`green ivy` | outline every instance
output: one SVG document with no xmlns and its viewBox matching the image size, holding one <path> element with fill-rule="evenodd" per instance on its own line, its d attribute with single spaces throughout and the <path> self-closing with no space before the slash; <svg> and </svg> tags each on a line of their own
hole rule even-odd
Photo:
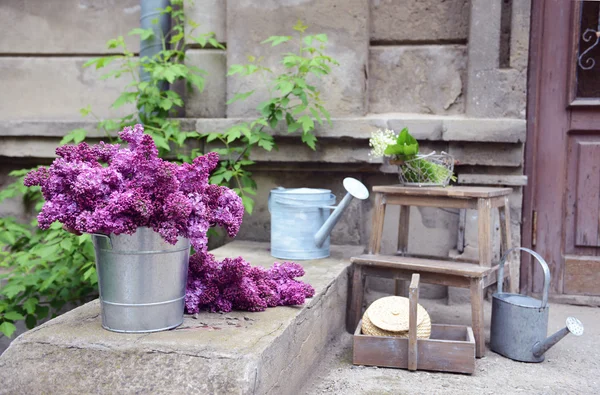
<svg viewBox="0 0 600 395">
<path fill-rule="evenodd" d="M 243 77 L 258 74 L 262 77 L 270 98 L 257 106 L 258 115 L 256 119 L 238 124 L 222 132 L 207 133 L 202 135 L 208 143 L 219 142 L 221 146 L 215 146 L 211 149 L 221 155 L 220 165 L 212 174 L 210 182 L 228 186 L 241 196 L 246 211 L 252 213 L 254 201 L 251 197 L 255 195 L 257 187 L 247 166 L 254 164 L 250 157 L 252 150 L 257 147 L 270 151 L 277 148 L 273 136 L 267 130 L 277 131 L 281 123 L 285 125 L 284 130 L 289 134 L 299 132 L 303 142 L 315 151 L 317 139 L 314 133 L 316 123 L 322 125 L 326 122 L 331 124 L 330 114 L 326 109 L 318 88 L 309 82 L 311 76 L 320 78 L 332 72 L 330 66 L 339 64 L 323 52 L 327 39 L 326 34 L 306 35 L 307 26 L 299 20 L 293 28 L 297 36 L 271 36 L 261 43 L 270 46 L 286 45 L 297 50 L 284 53 L 281 60 L 284 70 L 279 74 L 261 64 L 263 59 L 252 56 L 248 57 L 249 64 L 236 64 L 231 66 L 228 72 L 228 76 L 238 75 Z M 235 94 L 226 104 L 250 98 L 255 90 Z M 184 161 L 190 157 L 182 157 Z"/>
</svg>

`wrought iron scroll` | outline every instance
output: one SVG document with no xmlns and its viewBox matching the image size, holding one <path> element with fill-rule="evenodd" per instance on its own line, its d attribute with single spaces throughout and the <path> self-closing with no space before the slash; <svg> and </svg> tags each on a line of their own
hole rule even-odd
<svg viewBox="0 0 600 395">
<path fill-rule="evenodd" d="M 595 36 L 596 41 L 582 53 L 578 58 L 578 63 L 580 67 L 584 70 L 588 70 L 592 69 L 595 65 L 595 61 L 591 56 L 584 60 L 584 57 L 597 46 L 600 40 L 600 31 L 596 31 L 588 28 L 585 31 L 582 36 L 582 39 L 586 42 L 590 42 Z"/>
</svg>

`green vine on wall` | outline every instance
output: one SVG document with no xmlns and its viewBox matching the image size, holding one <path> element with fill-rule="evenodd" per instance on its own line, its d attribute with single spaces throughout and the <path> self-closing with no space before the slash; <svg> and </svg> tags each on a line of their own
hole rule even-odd
<svg viewBox="0 0 600 395">
<path fill-rule="evenodd" d="M 202 47 L 224 48 L 211 32 L 194 36 L 197 24 L 184 18 L 183 0 L 171 0 L 172 5 L 161 11 L 171 15 L 172 29 L 161 38 L 162 48 L 156 56 L 139 58 L 126 47 L 124 36 L 108 41 L 108 49 L 118 49 L 120 53 L 90 60 L 85 66 L 108 70 L 101 79 L 130 77 L 130 82 L 110 107 L 117 109 L 130 104 L 136 108 L 124 116 L 114 119 L 100 119 L 89 106 L 81 110 L 82 115 L 96 118 L 98 130 L 103 130 L 109 140 L 125 126 L 141 121 L 154 139 L 162 156 L 189 162 L 204 152 L 198 147 L 185 152 L 186 146 L 206 147 L 221 154 L 220 165 L 212 175 L 211 182 L 232 187 L 242 198 L 246 211 L 252 213 L 257 186 L 248 167 L 252 165 L 251 152 L 257 147 L 269 151 L 276 147 L 272 133 L 285 123 L 287 133 L 300 133 L 302 141 L 312 148 L 316 149 L 315 123 L 331 122 L 316 86 L 309 83 L 309 76 L 321 77 L 330 73 L 330 66 L 338 63 L 323 53 L 327 38 L 324 34 L 306 35 L 307 26 L 299 21 L 294 27 L 297 36 L 273 36 L 264 41 L 265 45 L 295 45 L 296 51 L 285 53 L 282 58 L 283 72 L 278 73 L 261 65 L 262 59 L 250 56 L 248 64 L 231 66 L 227 76 L 247 76 L 258 73 L 262 75 L 270 98 L 258 106 L 256 118 L 236 125 L 226 130 L 202 134 L 183 130 L 180 120 L 173 118 L 184 104 L 182 96 L 174 90 L 161 90 L 161 86 L 183 82 L 189 90 L 203 91 L 206 72 L 186 62 L 186 43 L 194 42 Z M 0 333 L 10 338 L 16 329 L 15 322 L 24 321 L 29 329 L 51 314 L 55 315 L 68 304 L 78 304 L 96 296 L 96 278 L 94 251 L 89 235 L 77 236 L 63 230 L 59 224 L 54 224 L 48 231 L 37 228 L 37 219 L 26 225 L 13 218 L 0 218 L 0 268 L 6 271 L 0 273 Z M 18 180 L 0 191 L 0 201 L 21 196 L 39 212 L 44 201 L 38 188 L 24 188 L 23 178 L 31 168 L 9 173 Z M 75 129 L 62 139 L 61 144 L 82 142 L 88 134 L 87 129 Z M 155 34 L 153 29 L 134 28 L 129 34 L 139 36 L 144 41 Z M 255 91 L 236 94 L 228 103 L 248 99 Z M 140 66 L 150 77 L 146 80 L 140 79 Z M 185 30 L 186 22 L 192 28 L 188 34 Z"/>
</svg>

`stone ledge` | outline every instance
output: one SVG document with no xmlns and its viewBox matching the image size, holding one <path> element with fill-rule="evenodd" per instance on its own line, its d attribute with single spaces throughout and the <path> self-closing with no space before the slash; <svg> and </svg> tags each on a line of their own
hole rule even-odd
<svg viewBox="0 0 600 395">
<path fill-rule="evenodd" d="M 416 138 L 423 142 L 423 146 L 435 145 L 434 149 L 448 149 L 437 145 L 452 144 L 466 145 L 469 152 L 479 150 L 488 144 L 487 150 L 496 150 L 492 143 L 519 143 L 525 140 L 525 121 L 513 119 L 479 119 L 450 116 L 432 116 L 413 114 L 383 114 L 357 118 L 334 118 L 332 127 L 318 127 L 315 132 L 324 144 L 315 152 L 305 147 L 296 136 L 290 136 L 283 129 L 271 133 L 280 139 L 282 151 L 269 153 L 257 153 L 254 159 L 260 161 L 289 161 L 291 157 L 297 162 L 365 163 L 369 162 L 368 154 L 369 148 L 366 141 L 377 128 L 391 128 L 398 131 L 407 126 Z M 91 121 L 15 120 L 17 121 L 0 121 L 0 156 L 13 157 L 52 158 L 59 139 L 73 129 L 82 128 L 89 130 L 88 136 L 93 139 L 105 138 L 104 132 L 96 129 L 96 123 Z M 248 119 L 212 118 L 182 118 L 184 130 L 196 130 L 201 133 L 220 131 Z M 504 154 L 512 157 L 505 165 L 510 166 L 520 165 L 522 160 L 522 147 L 514 145 L 503 146 Z M 480 163 L 482 158 L 468 162 L 472 164 L 490 164 Z M 478 146 L 469 148 L 473 144 Z M 510 155 L 511 149 L 514 155 Z"/>
<path fill-rule="evenodd" d="M 99 301 L 94 301 L 50 321 L 18 337 L 0 358 L 0 371 L 1 393 L 56 393 L 69 394 L 92 393 L 175 393 L 282 394 L 295 393 L 305 381 L 323 356 L 323 350 L 328 343 L 344 331 L 347 288 L 347 271 L 350 256 L 363 253 L 363 246 L 332 246 L 332 258 L 300 262 L 306 270 L 305 280 L 315 287 L 316 295 L 303 306 L 273 308 L 261 313 L 237 312 L 222 314 L 201 313 L 195 318 L 186 315 L 183 325 L 174 330 L 148 334 L 117 334 L 100 328 Z M 219 257 L 241 255 L 254 265 L 269 266 L 276 260 L 268 252 L 269 243 L 235 241 L 212 252 Z"/>
</svg>

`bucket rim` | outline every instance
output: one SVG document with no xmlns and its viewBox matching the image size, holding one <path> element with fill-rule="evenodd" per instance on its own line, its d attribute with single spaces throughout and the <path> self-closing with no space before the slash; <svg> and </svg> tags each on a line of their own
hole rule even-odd
<svg viewBox="0 0 600 395">
<path fill-rule="evenodd" d="M 299 195 L 305 195 L 312 196 L 310 195 L 330 194 L 332 190 L 323 188 L 308 188 L 302 187 L 300 188 L 276 188 L 271 190 L 271 193 L 278 194 L 293 194 L 295 193 Z M 311 191 L 309 192 L 297 192 L 301 190 L 306 191 Z"/>
</svg>

